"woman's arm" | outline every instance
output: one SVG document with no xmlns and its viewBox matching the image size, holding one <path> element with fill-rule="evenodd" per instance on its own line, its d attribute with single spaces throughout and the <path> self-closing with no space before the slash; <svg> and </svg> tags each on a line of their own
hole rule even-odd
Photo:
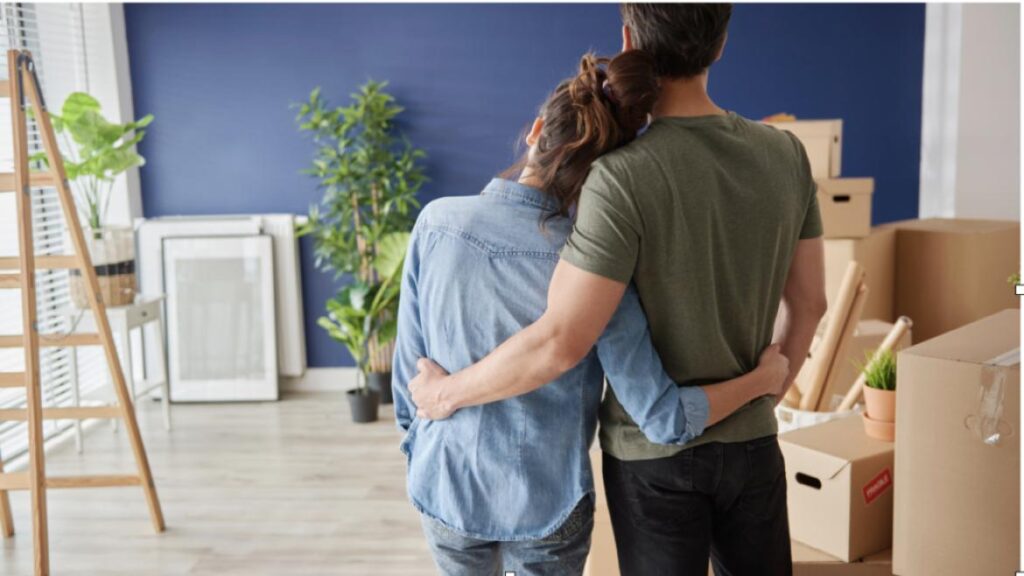
<svg viewBox="0 0 1024 576">
<path fill-rule="evenodd" d="M 403 431 L 407 431 L 416 412 L 408 387 L 410 381 L 417 373 L 416 363 L 418 359 L 427 355 L 420 319 L 418 284 L 420 264 L 420 235 L 416 227 L 411 234 L 403 269 L 398 314 L 398 326 L 392 370 L 392 384 L 396 422 Z"/>
<path fill-rule="evenodd" d="M 788 375 L 788 360 L 780 354 L 778 346 L 772 346 L 763 353 L 758 368 L 748 374 L 720 383 L 702 386 L 679 386 L 665 373 L 661 360 L 653 346 L 647 321 L 634 286 L 629 286 L 619 306 L 597 344 L 598 355 L 616 397 L 651 442 L 663 444 L 684 444 L 703 433 L 704 429 L 720 421 L 753 399 L 767 394 L 778 394 Z"/>
</svg>

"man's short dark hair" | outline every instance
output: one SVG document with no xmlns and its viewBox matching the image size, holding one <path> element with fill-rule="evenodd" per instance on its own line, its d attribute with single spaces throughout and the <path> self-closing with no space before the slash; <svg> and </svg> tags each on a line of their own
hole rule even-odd
<svg viewBox="0 0 1024 576">
<path fill-rule="evenodd" d="M 633 47 L 649 52 L 654 58 L 656 70 L 659 76 L 674 78 L 697 76 L 712 64 L 722 47 L 732 11 L 732 4 L 639 4 L 625 3 L 620 6 L 624 24 L 630 28 Z"/>
</svg>

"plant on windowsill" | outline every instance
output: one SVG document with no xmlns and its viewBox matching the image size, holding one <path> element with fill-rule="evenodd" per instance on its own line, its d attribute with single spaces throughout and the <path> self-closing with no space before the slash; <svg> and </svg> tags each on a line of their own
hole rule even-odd
<svg viewBox="0 0 1024 576">
<path fill-rule="evenodd" d="M 312 235 L 317 269 L 351 281 L 327 303 L 327 316 L 320 318 L 319 325 L 349 350 L 357 364 L 360 379 L 356 389 L 349 397 L 355 419 L 357 403 L 374 403 L 373 413 L 376 418 L 375 395 L 391 402 L 390 372 L 397 313 L 400 270 L 418 202 L 415 195 L 426 179 L 419 161 L 426 155 L 398 134 L 393 120 L 403 110 L 385 90 L 386 83 L 370 81 L 359 89 L 348 106 L 332 106 L 321 97 L 319 88 L 313 90 L 307 102 L 298 105 L 297 122 L 301 131 L 312 133 L 318 146 L 311 167 L 304 172 L 317 178 L 324 193 L 319 205 L 310 208 L 308 222 L 298 227 L 299 235 Z"/>
<path fill-rule="evenodd" d="M 54 130 L 62 144 L 65 170 L 73 191 L 81 220 L 85 223 L 87 246 L 99 280 L 101 300 L 108 306 L 127 305 L 135 299 L 134 239 L 131 228 L 111 226 L 105 222 L 114 182 L 119 175 L 132 168 L 144 165 L 145 159 L 135 151 L 135 145 L 145 137 L 145 128 L 153 121 L 153 115 L 147 115 L 138 120 L 120 124 L 111 122 L 102 116 L 100 103 L 87 93 L 76 92 L 69 95 L 62 106 L 60 114 L 49 113 Z M 88 308 L 83 281 L 78 271 L 72 271 L 70 286 L 71 299 L 78 308 Z M 48 169 L 48 161 L 44 151 L 30 158 Z"/>
<path fill-rule="evenodd" d="M 864 393 L 866 412 L 864 416 L 865 430 L 868 435 L 883 440 L 892 441 L 894 438 L 895 420 L 896 384 L 897 373 L 895 352 L 887 349 L 873 356 L 869 354 L 866 359 L 866 363 L 861 369 L 865 379 Z"/>
</svg>

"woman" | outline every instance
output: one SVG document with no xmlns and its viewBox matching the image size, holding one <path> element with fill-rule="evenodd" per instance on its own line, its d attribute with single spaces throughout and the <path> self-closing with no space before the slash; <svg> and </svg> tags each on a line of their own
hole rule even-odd
<svg viewBox="0 0 1024 576">
<path fill-rule="evenodd" d="M 518 575 L 580 575 L 589 549 L 594 502 L 588 451 L 595 432 L 604 375 L 621 402 L 651 441 L 682 444 L 700 434 L 709 423 L 708 398 L 699 387 L 679 387 L 666 376 L 652 344 L 637 294 L 630 288 L 596 348 L 579 365 L 540 389 L 518 397 L 461 410 L 442 421 L 417 420 L 407 387 L 420 357 L 430 357 L 452 372 L 474 362 L 544 313 L 549 280 L 572 224 L 570 215 L 594 159 L 630 142 L 644 125 L 659 90 L 651 57 L 640 51 L 628 51 L 608 61 L 585 55 L 576 76 L 561 83 L 545 102 L 526 139 L 530 149 L 517 168 L 517 180 L 494 179 L 479 196 L 443 198 L 424 208 L 414 229 L 404 270 L 393 384 L 398 425 L 407 432 L 402 448 L 409 458 L 408 485 L 410 498 L 422 515 L 425 534 L 439 568 L 445 575 L 488 575 L 511 571 Z M 741 387 L 750 399 L 776 391 L 788 373 L 788 363 L 774 347 L 765 352 L 756 371 L 720 385 Z"/>
</svg>

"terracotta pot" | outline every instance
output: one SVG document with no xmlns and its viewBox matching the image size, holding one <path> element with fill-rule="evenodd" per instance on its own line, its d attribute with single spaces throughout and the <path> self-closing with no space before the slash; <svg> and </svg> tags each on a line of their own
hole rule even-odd
<svg viewBox="0 0 1024 576">
<path fill-rule="evenodd" d="M 895 438 L 895 422 L 886 422 L 872 419 L 866 414 L 862 415 L 866 435 L 876 439 L 889 442 L 893 442 Z"/>
<path fill-rule="evenodd" d="M 867 415 L 874 420 L 884 422 L 895 422 L 895 412 L 896 394 L 895 390 L 881 390 L 865 386 L 863 390 Z"/>
</svg>

